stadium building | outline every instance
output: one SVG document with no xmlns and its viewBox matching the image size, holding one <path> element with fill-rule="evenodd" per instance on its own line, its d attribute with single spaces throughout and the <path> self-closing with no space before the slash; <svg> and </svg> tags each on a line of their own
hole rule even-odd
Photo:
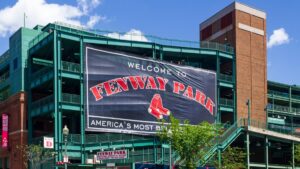
<svg viewBox="0 0 300 169">
<path fill-rule="evenodd" d="M 62 23 L 50 23 L 45 26 L 37 26 L 32 29 L 22 27 L 9 38 L 9 48 L 0 58 L 0 102 L 2 134 L 2 145 L 0 155 L 0 168 L 22 169 L 24 160 L 15 145 L 28 144 L 44 144 L 44 137 L 51 139 L 46 146 L 52 147 L 55 152 L 52 159 L 42 164 L 42 168 L 64 167 L 56 163 L 63 160 L 66 149 L 70 168 L 116 168 L 120 169 L 161 167 L 170 165 L 170 156 L 172 165 L 180 165 L 180 159 L 175 152 L 169 152 L 170 144 L 161 142 L 153 134 L 157 128 L 154 120 L 168 116 L 168 111 L 156 112 L 151 105 L 164 103 L 164 106 L 174 104 L 181 109 L 193 107 L 188 105 L 197 104 L 206 114 L 195 116 L 198 122 L 202 120 L 221 123 L 228 126 L 226 131 L 220 136 L 220 140 L 205 156 L 206 164 L 200 164 L 206 166 L 214 155 L 219 155 L 230 145 L 243 147 L 247 153 L 247 168 L 295 168 L 294 151 L 295 144 L 299 143 L 300 126 L 300 87 L 296 86 L 267 81 L 266 30 L 266 13 L 235 1 L 200 24 L 200 42 L 195 42 L 165 39 L 153 36 L 133 35 L 92 30 L 93 31 Z M 119 152 L 120 159 L 106 159 L 104 155 L 102 160 L 95 158 L 96 153 L 109 152 Z M 174 84 L 173 93 L 168 91 L 168 84 L 171 80 Z M 182 80 L 198 72 L 200 77 L 192 76 L 191 82 Z M 200 80 L 201 91 L 187 89 L 197 86 Z M 65 124 L 70 131 L 66 138 L 63 134 Z M 137 71 L 147 75 L 146 81 L 142 75 L 139 82 Z M 133 64 L 130 70 L 124 66 L 124 62 Z M 140 112 L 142 106 L 151 104 L 144 112 Z M 98 115 L 99 111 L 108 113 L 110 117 Z M 181 97 L 189 97 L 193 102 L 188 102 Z M 130 90 L 135 90 L 138 96 L 132 94 Z M 175 78 L 171 71 L 179 73 Z M 151 76 L 159 73 L 163 77 Z M 146 82 L 141 88 L 141 81 Z M 153 96 L 153 91 L 160 94 Z M 192 84 L 184 86 L 184 82 Z M 195 97 L 190 96 L 194 91 Z M 135 116 L 138 112 L 142 116 Z M 193 80 L 199 80 L 195 84 Z M 166 96 L 174 96 L 175 99 Z M 176 98 L 182 101 L 178 103 Z M 144 98 L 148 99 L 146 104 Z"/>
</svg>

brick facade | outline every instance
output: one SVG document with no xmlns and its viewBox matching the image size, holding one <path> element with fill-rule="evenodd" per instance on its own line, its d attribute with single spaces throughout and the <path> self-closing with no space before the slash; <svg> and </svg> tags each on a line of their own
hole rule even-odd
<svg viewBox="0 0 300 169">
<path fill-rule="evenodd" d="M 23 166 L 24 160 L 22 157 L 22 154 L 16 149 L 16 145 L 27 144 L 27 128 L 26 124 L 27 120 L 26 105 L 26 99 L 24 91 L 19 93 L 14 95 L 10 97 L 6 100 L 0 103 L 1 116 L 3 112 L 4 113 L 8 114 L 9 119 L 8 123 L 9 137 L 8 147 L 9 148 L 5 149 L 0 148 L 1 149 L 0 153 L 0 157 L 2 161 L 2 168 L 4 169 L 8 167 L 5 163 L 6 163 L 4 159 L 8 159 L 9 161 L 9 168 L 12 169 L 25 169 L 24 164 Z"/>
<path fill-rule="evenodd" d="M 264 17 L 260 17 L 265 13 L 249 7 L 235 2 L 222 10 L 200 25 L 200 37 L 201 41 L 212 41 L 225 44 L 229 44 L 235 48 L 236 60 L 236 84 L 237 106 L 237 119 L 243 118 L 247 118 L 248 114 L 247 100 L 250 99 L 251 103 L 251 118 L 262 122 L 266 122 L 266 114 L 265 110 L 267 103 L 267 73 L 266 40 L 266 21 Z M 232 19 L 230 26 L 223 28 L 219 25 L 229 13 L 231 13 Z M 203 30 L 211 26 L 213 29 L 213 33 L 209 36 L 202 36 Z M 245 11 L 236 9 L 237 5 L 238 6 Z M 241 28 L 240 24 L 247 28 Z"/>
</svg>

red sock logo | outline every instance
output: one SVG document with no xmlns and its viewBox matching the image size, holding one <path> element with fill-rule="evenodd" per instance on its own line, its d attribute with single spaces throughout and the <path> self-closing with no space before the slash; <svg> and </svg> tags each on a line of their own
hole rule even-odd
<svg viewBox="0 0 300 169">
<path fill-rule="evenodd" d="M 163 106 L 162 99 L 160 95 L 161 94 L 155 94 L 152 99 L 149 107 L 148 110 L 149 113 L 158 119 L 162 119 L 163 117 L 163 115 L 168 116 L 169 116 L 171 112 L 170 111 L 170 110 L 164 107 Z"/>
</svg>

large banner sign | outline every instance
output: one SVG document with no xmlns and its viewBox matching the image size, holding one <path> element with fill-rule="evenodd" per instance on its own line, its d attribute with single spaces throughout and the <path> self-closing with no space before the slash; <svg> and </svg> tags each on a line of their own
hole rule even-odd
<svg viewBox="0 0 300 169">
<path fill-rule="evenodd" d="M 2 134 L 1 147 L 3 148 L 7 148 L 8 146 L 8 115 L 6 114 L 2 114 Z"/>
<path fill-rule="evenodd" d="M 203 121 L 213 122 L 216 109 L 216 74 L 213 72 L 187 66 L 181 66 L 169 63 L 143 58 L 143 56 L 136 56 L 119 52 L 114 52 L 86 46 L 86 53 L 85 80 L 86 88 L 86 100 L 87 130 L 95 131 L 119 132 L 149 134 L 154 133 L 161 128 L 158 119 L 167 119 L 171 114 L 176 118 L 182 120 L 189 120 L 191 124 L 197 124 Z"/>
</svg>

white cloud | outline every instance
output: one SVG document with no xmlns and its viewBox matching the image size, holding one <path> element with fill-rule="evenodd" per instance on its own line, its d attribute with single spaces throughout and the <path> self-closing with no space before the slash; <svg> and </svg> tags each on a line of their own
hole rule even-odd
<svg viewBox="0 0 300 169">
<path fill-rule="evenodd" d="M 272 48 L 274 46 L 278 46 L 280 45 L 289 43 L 290 41 L 289 35 L 287 33 L 284 28 L 281 28 L 274 30 L 272 35 L 270 37 L 267 43 L 267 47 L 270 48 Z"/>
<path fill-rule="evenodd" d="M 84 14 L 88 14 L 89 12 L 90 11 L 98 6 L 101 2 L 100 0 L 77 0 L 77 2 L 79 9 L 81 9 L 82 10 Z"/>
<path fill-rule="evenodd" d="M 147 42 L 149 41 L 140 30 L 135 29 L 131 29 L 131 30 L 124 34 L 114 33 L 108 33 L 106 36 L 117 39 L 129 40 L 136 41 L 140 41 Z"/>
<path fill-rule="evenodd" d="M 98 15 L 92 15 L 94 16 L 90 16 L 88 21 L 86 25 L 88 28 L 93 28 L 95 25 L 96 24 L 101 20 L 105 20 L 106 18 L 107 17 L 103 17 Z"/>
<path fill-rule="evenodd" d="M 24 13 L 26 13 L 26 27 L 32 27 L 38 24 L 43 25 L 57 21 L 66 23 L 78 26 L 89 27 L 93 26 L 103 18 L 99 16 L 95 17 L 96 15 L 92 16 L 86 24 L 81 21 L 81 17 L 89 17 L 90 11 L 100 4 L 100 0 L 78 0 L 78 5 L 76 6 L 69 5 L 63 4 L 47 3 L 46 0 L 19 0 L 12 6 L 8 6 L 0 10 L 0 36 L 5 37 L 8 33 L 12 33 L 22 26 L 23 26 Z"/>
</svg>

